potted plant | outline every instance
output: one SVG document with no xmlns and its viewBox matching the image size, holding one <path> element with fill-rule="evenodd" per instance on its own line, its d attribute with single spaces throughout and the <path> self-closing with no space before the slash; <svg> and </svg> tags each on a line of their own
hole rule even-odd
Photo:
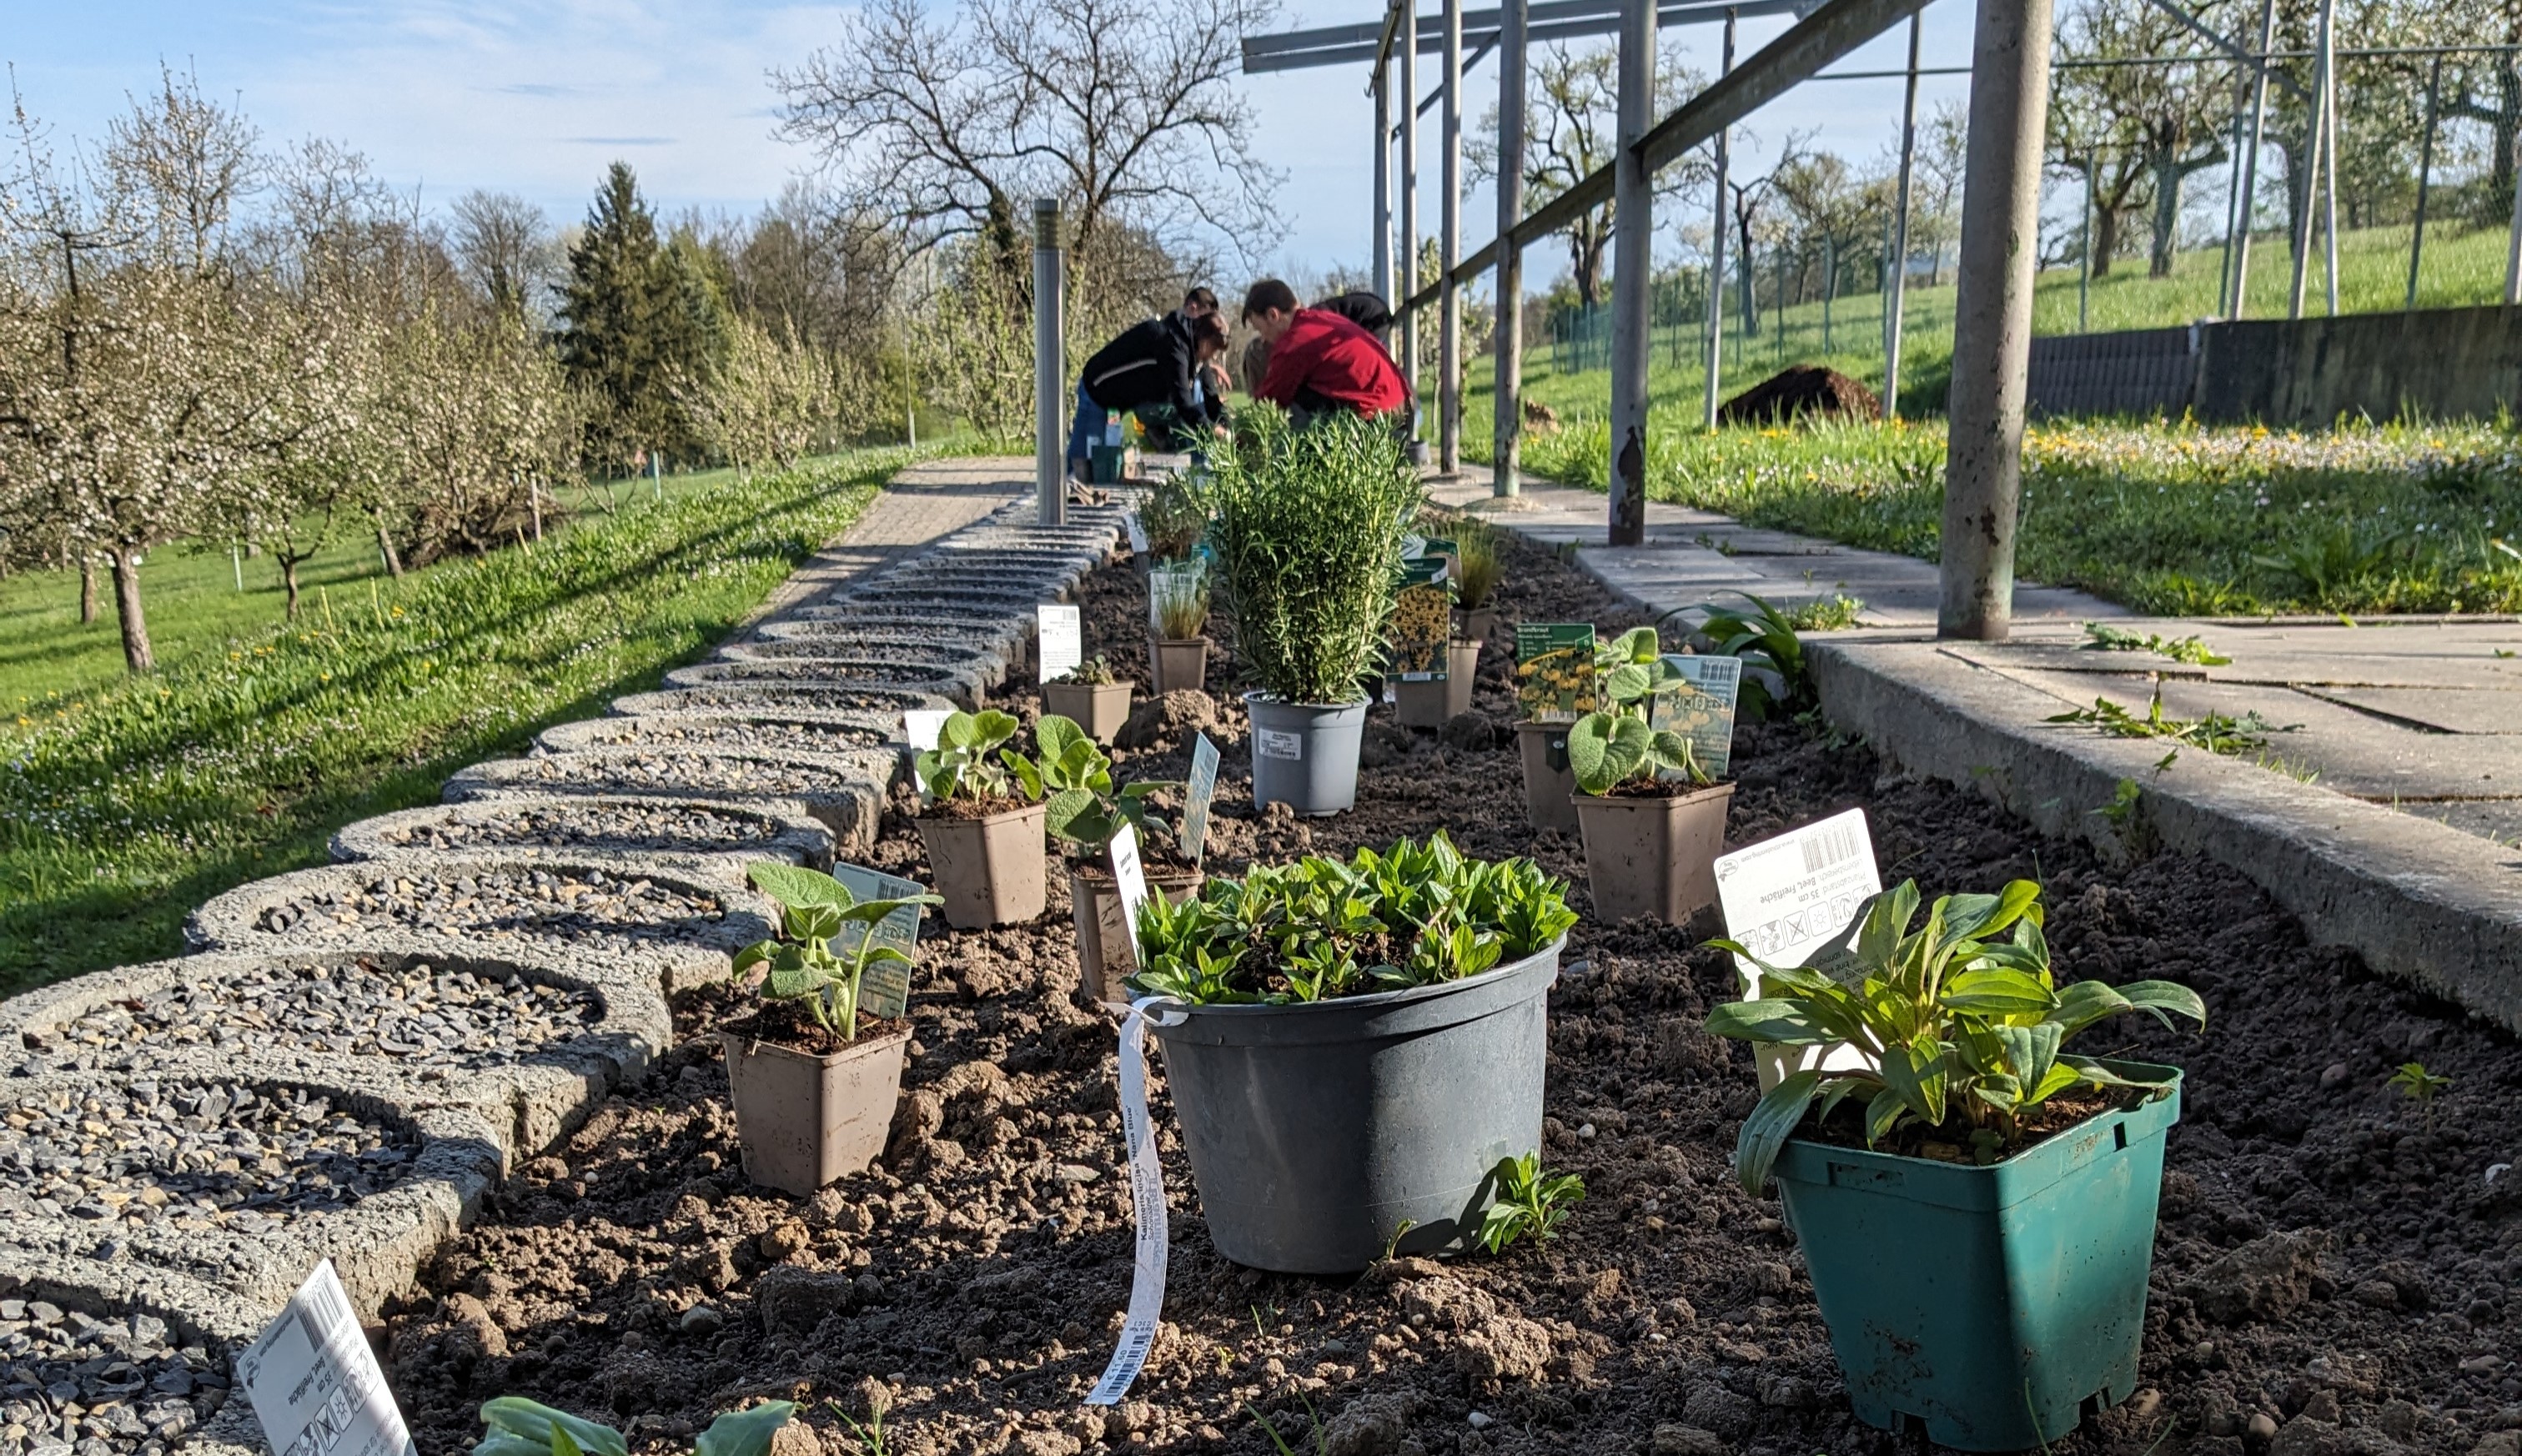
<svg viewBox="0 0 2522 1456">
<path fill-rule="evenodd" d="M 1152 692 L 1158 695 L 1179 690 L 1202 691 L 1205 687 L 1205 669 L 1208 644 L 1204 632 L 1210 609 L 1209 588 L 1204 569 L 1196 561 L 1171 563 L 1150 575 L 1150 637 L 1148 647 Z"/>
<path fill-rule="evenodd" d="M 1570 924 L 1563 885 L 1525 859 L 1489 863 L 1466 858 L 1440 833 L 1426 842 L 1252 869 L 1242 879 L 1213 878 L 1179 906 L 1151 895 L 1139 912 L 1140 969 L 1132 991 L 1179 1003 L 1152 1020 L 1208 1228 L 1219 1252 L 1241 1264 L 1275 1271 L 1325 1274 L 1358 1271 L 1391 1250 L 1456 1251 L 1477 1237 L 1500 1161 L 1538 1150 L 1546 1057 L 1546 1000 Z"/>
<path fill-rule="evenodd" d="M 502 1396 L 484 1403 L 479 1415 L 487 1428 L 485 1438 L 474 1447 L 472 1456 L 628 1456 L 628 1441 L 620 1431 L 518 1396 Z M 789 1422 L 797 1408 L 794 1402 L 769 1399 L 740 1411 L 724 1413 L 694 1438 L 693 1456 L 767 1456 L 778 1432 Z"/>
<path fill-rule="evenodd" d="M 1392 682 L 1396 721 L 1404 727 L 1419 728 L 1441 728 L 1446 722 L 1471 708 L 1481 644 L 1476 640 L 1452 640 L 1446 646 L 1447 676 L 1442 680 L 1397 679 Z"/>
<path fill-rule="evenodd" d="M 1641 628 L 1621 636 L 1605 656 L 1618 661 L 1597 677 L 1598 707 L 1568 729 L 1567 758 L 1596 916 L 1610 922 L 1643 916 L 1678 925 L 1716 902 L 1713 860 L 1722 850 L 1732 783 L 1714 783 L 1699 763 L 1688 737 L 1650 727 L 1655 699 L 1678 690 L 1683 681 L 1662 663 L 1653 629 Z"/>
<path fill-rule="evenodd" d="M 1042 684 L 1045 713 L 1068 718 L 1083 727 L 1097 742 L 1108 744 L 1128 719 L 1134 683 L 1116 677 L 1103 655 L 1098 654 Z"/>
<path fill-rule="evenodd" d="M 763 965 L 760 1009 L 721 1033 L 746 1174 L 755 1182 L 801 1198 L 864 1167 L 884 1147 L 898 1096 L 908 1024 L 887 1025 L 859 1007 L 864 978 L 873 965 L 911 963 L 907 952 L 878 938 L 879 923 L 902 909 L 940 903 L 935 895 L 862 901 L 830 874 L 773 861 L 747 867 L 751 883 L 781 906 L 781 937 L 747 947 L 732 963 L 737 975 Z M 834 954 L 833 940 L 844 940 L 846 955 Z"/>
<path fill-rule="evenodd" d="M 1029 921 L 1041 916 L 1047 904 L 1044 780 L 1039 767 L 1008 746 L 1020 725 L 1010 714 L 986 709 L 976 714 L 956 711 L 941 725 L 937 748 L 918 754 L 913 772 L 931 802 L 914 821 L 927 850 L 946 920 L 960 929 Z"/>
<path fill-rule="evenodd" d="M 1256 690 L 1245 693 L 1253 739 L 1253 791 L 1256 808 L 1284 802 L 1302 815 L 1332 815 L 1354 804 L 1358 752 L 1369 699 L 1359 683 L 1377 665 L 1385 618 L 1391 606 L 1404 530 L 1418 515 L 1424 494 L 1395 436 L 1385 423 L 1336 412 L 1296 433 L 1277 409 L 1242 410 L 1235 445 L 1213 454 L 1215 519 L 1210 530 L 1235 616 L 1236 648 Z"/>
<path fill-rule="evenodd" d="M 1930 1439 L 1962 1450 L 2023 1450 L 2064 1437 L 2088 1400 L 2107 1408 L 2135 1390 L 2166 1130 L 2177 1118 L 2180 1073 L 2172 1067 L 2066 1055 L 2062 1043 L 2099 1020 L 2131 1010 L 2206 1023 L 2198 994 L 2168 981 L 2054 984 L 2036 883 L 2015 880 L 2001 893 L 1939 897 L 1920 924 L 1914 881 L 1873 898 L 1829 970 L 1761 963 L 1735 942 L 1715 941 L 1757 970 L 1751 999 L 1715 1009 L 1707 1029 L 1805 1062 L 1778 1080 L 1740 1127 L 1735 1171 L 1755 1197 L 1774 1173 L 1858 1417 L 1890 1429 L 1901 1414 L 1923 1415 Z"/>
<path fill-rule="evenodd" d="M 1108 761 L 1073 723 L 1049 716 L 1036 725 L 1037 739 L 1046 767 L 1055 760 L 1068 786 L 1051 793 L 1046 802 L 1047 830 L 1071 850 L 1068 871 L 1083 991 L 1093 1001 L 1126 1004 L 1130 999 L 1122 980 L 1136 969 L 1136 955 L 1115 878 L 1099 857 L 1124 825 L 1137 829 L 1144 876 L 1151 889 L 1178 903 L 1196 890 L 1204 875 L 1190 861 L 1175 829 L 1152 813 L 1149 800 L 1156 793 L 1185 786 L 1178 780 L 1140 780 L 1114 788 Z"/>
<path fill-rule="evenodd" d="M 1476 518 L 1467 517 L 1452 527 L 1457 546 L 1454 577 L 1457 589 L 1455 611 L 1458 637 L 1476 644 L 1485 643 L 1497 626 L 1497 611 L 1490 601 L 1504 574 L 1504 551 L 1497 528 Z"/>
</svg>

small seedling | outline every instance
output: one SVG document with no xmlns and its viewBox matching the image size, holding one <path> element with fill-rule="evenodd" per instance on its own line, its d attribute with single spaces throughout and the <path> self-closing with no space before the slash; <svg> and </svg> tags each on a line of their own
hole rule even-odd
<svg viewBox="0 0 2522 1456">
<path fill-rule="evenodd" d="M 2170 639 L 2158 634 L 2138 634 L 2098 622 L 2082 623 L 2087 639 L 2084 645 L 2087 650 L 2123 651 L 2145 651 L 2186 664 L 2200 666 L 2229 665 L 2230 658 L 2214 652 L 2197 634 Z"/>
<path fill-rule="evenodd" d="M 1827 632 L 1846 630 L 1855 626 L 1865 605 L 1862 600 L 1841 591 L 1813 599 L 1793 608 L 1786 615 L 1787 623 L 1798 632 Z"/>
<path fill-rule="evenodd" d="M 748 866 L 750 883 L 779 904 L 781 939 L 766 939 L 738 953 L 731 969 L 739 974 L 758 964 L 769 967 L 761 991 L 767 1000 L 802 1002 L 819 1023 L 845 1042 L 855 1039 L 864 976 L 873 966 L 887 963 L 911 964 L 910 955 L 876 938 L 881 923 L 903 908 L 943 904 L 942 897 L 926 894 L 891 899 L 860 899 L 833 877 L 812 869 L 773 862 Z M 855 946 L 846 956 L 834 954 L 830 942 L 845 935 L 856 926 Z"/>
<path fill-rule="evenodd" d="M 2110 801 L 2094 809 L 2092 813 L 2103 818 L 2125 837 L 2134 822 L 2140 808 L 2142 789 L 2135 779 L 2124 777 L 2118 780 L 2113 797 Z"/>
<path fill-rule="evenodd" d="M 1103 655 L 1099 654 L 1081 662 L 1064 674 L 1049 681 L 1064 684 L 1104 686 L 1113 684 L 1119 681 Z"/>
<path fill-rule="evenodd" d="M 864 1456 L 887 1456 L 886 1433 L 884 1422 L 888 1401 L 880 1394 L 870 1396 L 867 1420 L 863 1424 L 851 1416 L 838 1400 L 826 1400 L 826 1407 L 848 1426 Z"/>
<path fill-rule="evenodd" d="M 485 1403 L 479 1414 L 488 1429 L 483 1440 L 473 1448 L 473 1456 L 628 1456 L 628 1440 L 619 1431 L 521 1397 L 504 1395 Z M 694 1439 L 693 1456 L 766 1456 L 775 1433 L 789 1421 L 797 1408 L 793 1402 L 774 1400 L 720 1416 Z"/>
<path fill-rule="evenodd" d="M 1537 1151 L 1501 1160 L 1497 1167 L 1498 1198 L 1485 1212 L 1478 1236 L 1479 1243 L 1489 1253 L 1497 1254 L 1528 1233 L 1538 1241 L 1547 1241 L 1585 1194 L 1582 1179 L 1574 1174 L 1545 1175 Z"/>
<path fill-rule="evenodd" d="M 2420 1061 L 2410 1061 L 2400 1066 L 2385 1084 L 2417 1103 L 2423 1114 L 2426 1129 L 2430 1134 L 2434 1127 L 2434 1105 L 2436 1098 L 2451 1085 L 2452 1078 L 2433 1072 Z"/>
<path fill-rule="evenodd" d="M 1243 1407 L 1263 1429 L 1276 1450 L 1284 1456 L 1297 1456 L 1297 1449 L 1280 1433 L 1272 1422 L 1247 1401 Z M 1329 1449 L 1328 1433 L 1309 1398 L 1300 1397 L 1304 1402 L 1309 1422 L 1312 1450 L 1319 1456 L 1327 1456 Z"/>
</svg>

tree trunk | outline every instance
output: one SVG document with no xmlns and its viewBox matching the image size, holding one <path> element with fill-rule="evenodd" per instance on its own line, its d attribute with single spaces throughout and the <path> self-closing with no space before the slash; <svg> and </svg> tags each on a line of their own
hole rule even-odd
<svg viewBox="0 0 2522 1456">
<path fill-rule="evenodd" d="M 81 626 L 92 625 L 98 618 L 98 597 L 94 556 L 82 551 L 79 564 L 80 576 L 79 619 Z"/>
<path fill-rule="evenodd" d="M 2092 220 L 2093 236 L 2091 243 L 2092 259 L 2091 276 L 2096 279 L 2107 276 L 2119 243 L 2120 212 L 2114 208 L 2098 201 L 2094 204 Z"/>
<path fill-rule="evenodd" d="M 298 576 L 299 558 L 293 555 L 285 555 L 280 558 L 286 593 L 286 620 L 295 621 L 300 616 L 301 593 Z"/>
<path fill-rule="evenodd" d="M 2177 152 L 2157 152 L 2153 162 L 2155 180 L 2151 248 L 2149 259 L 2149 278 L 2167 278 L 2172 271 L 2178 219 L 2180 189 L 2184 174 Z"/>
<path fill-rule="evenodd" d="M 136 563 L 131 550 L 124 548 L 109 552 L 115 586 L 121 639 L 129 671 L 140 674 L 153 671 L 155 665 L 144 613 Z"/>
<path fill-rule="evenodd" d="M 2497 111 L 2492 127 L 2492 192 L 2499 213 L 2509 212 L 2515 185 L 2514 151 L 2517 127 L 2522 127 L 2522 70 L 2517 70 L 2510 52 L 2499 58 L 2496 70 Z"/>
<path fill-rule="evenodd" d="M 386 527 L 379 523 L 376 529 L 376 538 L 382 554 L 392 578 L 398 580 L 404 575 L 404 569 L 390 534 Z"/>
<path fill-rule="evenodd" d="M 1744 321 L 1744 338 L 1757 338 L 1759 333 L 1759 318 L 1756 304 L 1753 259 L 1749 217 L 1738 219 L 1739 251 L 1739 293 Z"/>
</svg>

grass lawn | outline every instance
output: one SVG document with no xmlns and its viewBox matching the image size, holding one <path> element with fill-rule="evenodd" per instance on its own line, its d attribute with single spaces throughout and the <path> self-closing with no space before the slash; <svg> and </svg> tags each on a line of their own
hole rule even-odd
<svg viewBox="0 0 2522 1456">
<path fill-rule="evenodd" d="M 111 615 L 84 633 L 75 627 L 76 577 L 57 572 L 0 583 L 0 705 L 16 705 L 0 723 L 0 996 L 92 969 L 178 954 L 182 916 L 204 900 L 249 879 L 323 861 L 329 833 L 351 819 L 436 801 L 442 779 L 460 766 L 522 747 L 541 726 L 596 712 L 610 696 L 646 687 L 722 637 L 801 561 L 852 522 L 910 454 L 896 449 L 853 452 L 748 484 L 725 472 L 670 479 L 662 502 L 641 486 L 610 516 L 589 510 L 538 547 L 444 563 L 392 582 L 357 542 L 329 555 L 308 580 L 308 607 L 297 624 L 284 624 L 267 561 L 238 594 L 227 560 L 162 549 L 143 570 L 163 668 L 142 679 L 124 675 Z"/>
</svg>

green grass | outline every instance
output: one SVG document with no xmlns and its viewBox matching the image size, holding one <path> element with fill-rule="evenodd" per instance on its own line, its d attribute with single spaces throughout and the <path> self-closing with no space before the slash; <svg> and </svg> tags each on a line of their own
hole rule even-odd
<svg viewBox="0 0 2522 1456">
<path fill-rule="evenodd" d="M 2090 422 L 2040 426 L 2030 432 L 2017 569 L 2024 580 L 2080 587 L 2144 612 L 2186 615 L 2522 611 L 2522 560 L 2494 543 L 2509 532 L 2522 536 L 2522 444 L 2508 424 L 2353 425 L 2312 434 L 2170 423 Z M 1944 438 L 1941 423 L 1705 432 L 1662 417 L 1650 426 L 1648 456 L 1650 496 L 1729 513 L 1751 523 L 1935 560 L 1941 507 Z M 1609 432 L 1596 420 L 1527 442 L 1526 461 L 1535 475 L 1603 490 Z"/>
<path fill-rule="evenodd" d="M 98 968 L 177 954 L 184 914 L 241 881 L 322 861 L 329 833 L 351 819 L 436 801 L 442 779 L 460 766 L 521 747 L 541 726 L 595 712 L 610 696 L 645 687 L 724 635 L 802 560 L 848 525 L 910 455 L 898 449 L 849 453 L 747 484 L 726 473 L 671 480 L 665 501 L 628 493 L 617 516 L 591 514 L 536 549 L 441 564 L 393 583 L 339 555 L 300 623 L 277 624 L 276 592 L 236 602 L 228 561 L 160 552 L 150 581 L 168 666 L 145 678 L 124 677 L 109 624 L 102 642 L 48 655 L 38 639 L 60 628 L 44 617 L 75 577 L 12 580 L 0 701 L 23 704 L 0 727 L 0 995 Z"/>
</svg>

